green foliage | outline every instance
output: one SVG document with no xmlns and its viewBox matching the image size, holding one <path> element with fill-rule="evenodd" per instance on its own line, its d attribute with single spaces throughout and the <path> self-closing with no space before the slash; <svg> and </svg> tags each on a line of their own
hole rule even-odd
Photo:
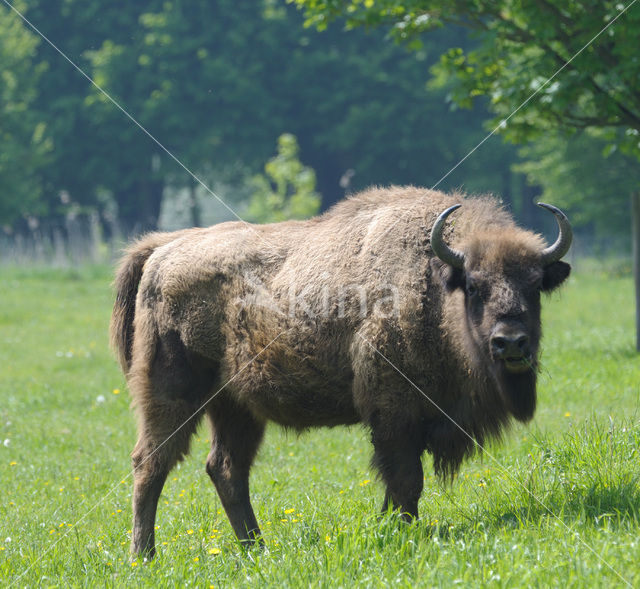
<svg viewBox="0 0 640 589">
<path fill-rule="evenodd" d="M 127 3 L 120 0 L 107 12 L 100 0 L 34 0 L 28 3 L 28 17 L 179 159 L 208 183 L 214 179 L 237 185 L 261 170 L 284 128 L 297 137 L 307 162 L 317 173 L 317 189 L 326 208 L 345 193 L 373 184 L 408 183 L 432 186 L 482 139 L 487 105 L 501 121 L 619 10 L 613 2 L 571 2 L 559 8 L 550 3 L 466 2 L 297 0 L 293 3 L 306 9 L 310 23 L 327 31 L 304 28 L 302 15 L 293 5 L 275 0 L 165 2 Z M 0 163 L 0 221 L 6 225 L 27 214 L 62 216 L 70 209 L 116 210 L 127 232 L 154 227 L 165 188 L 189 186 L 188 174 L 61 57 L 2 6 L 3 30 L 2 46 L 3 70 Z M 544 140 L 557 127 L 607 125 L 606 142 L 634 157 L 638 141 L 635 42 L 638 11 L 633 7 L 508 122 L 501 132 L 514 141 Z M 513 203 L 530 198 L 510 169 L 517 160 L 515 149 L 493 141 L 490 149 L 482 148 L 437 187 L 497 192 Z M 348 30 L 326 24 L 340 15 Z M 425 82 L 432 67 L 436 75 L 427 88 Z M 390 25 L 388 33 L 374 26 Z M 404 41 L 402 48 L 389 37 Z M 469 27 L 478 33 L 470 40 Z"/>
<path fill-rule="evenodd" d="M 47 135 L 46 119 L 32 109 L 36 97 L 38 80 L 45 72 L 45 64 L 37 64 L 34 58 L 40 41 L 36 36 L 24 28 L 18 16 L 5 6 L 0 5 L 0 62 L 2 66 L 0 73 L 0 181 L 0 223 L 9 225 L 25 214 L 43 212 L 39 202 L 41 187 L 38 181 L 38 169 L 45 164 L 52 147 L 51 142 Z M 23 2 L 16 2 L 16 8 L 24 8 Z"/>
<path fill-rule="evenodd" d="M 119 0 L 106 12 L 101 0 L 32 0 L 27 16 L 157 139 L 208 184 L 213 180 L 239 185 L 262 169 L 283 129 L 297 136 L 306 161 L 317 173 L 317 189 L 327 207 L 346 193 L 339 180 L 348 172 L 353 178 L 346 190 L 353 191 L 372 184 L 407 183 L 432 186 L 480 139 L 484 109 L 451 111 L 445 100 L 447 90 L 425 88 L 426 75 L 445 45 L 467 42 L 459 30 L 442 31 L 440 37 L 425 38 L 421 50 L 412 54 L 391 41 L 382 31 L 343 31 L 334 26 L 322 34 L 303 28 L 302 14 L 292 6 L 277 0 L 164 2 L 128 3 Z M 33 201 L 22 200 L 24 212 L 61 216 L 72 206 L 94 207 L 104 212 L 115 208 L 126 232 L 154 227 L 164 189 L 189 186 L 187 174 L 115 106 L 42 40 L 35 49 L 30 70 L 35 96 L 28 110 L 45 124 L 43 140 L 52 147 L 48 158 L 29 178 L 37 184 Z M 460 186 L 480 190 L 496 190 L 495 178 L 507 175 L 516 150 L 497 145 L 493 153 L 472 158 L 462 173 L 447 179 L 440 187 Z M 60 192 L 69 194 L 69 205 L 62 206 Z"/>
<path fill-rule="evenodd" d="M 267 542 L 264 550 L 246 552 L 238 545 L 204 467 L 210 444 L 208 428 L 202 427 L 193 439 L 191 455 L 170 474 L 160 500 L 156 532 L 159 552 L 154 563 L 128 562 L 131 522 L 131 451 L 135 442 L 135 422 L 121 372 L 107 347 L 107 324 L 112 301 L 110 270 L 77 268 L 68 272 L 4 268 L 0 289 L 0 331 L 6 344 L 0 348 L 0 442 L 0 576 L 8 585 L 246 587 L 499 586 L 566 587 L 621 586 L 620 574 L 632 587 L 640 584 L 637 544 L 640 531 L 640 432 L 636 405 L 640 368 L 632 351 L 632 281 L 591 272 L 572 276 L 566 289 L 544 302 L 545 335 L 538 412 L 531 426 L 515 426 L 503 443 L 489 447 L 487 453 L 466 463 L 451 486 L 443 486 L 433 478 L 430 458 L 425 458 L 425 489 L 420 505 L 422 520 L 405 526 L 390 516 L 376 517 L 384 495 L 369 464 L 371 448 L 366 432 L 359 427 L 315 430 L 298 436 L 270 426 L 251 476 L 253 502 Z"/>
<path fill-rule="evenodd" d="M 501 131 L 507 138 L 516 142 L 534 139 L 559 126 L 569 131 L 585 127 L 620 127 L 628 131 L 615 137 L 616 144 L 640 158 L 640 97 L 636 91 L 640 65 L 637 60 L 637 30 L 640 23 L 640 11 L 634 6 L 584 50 L 585 45 L 621 12 L 625 5 L 615 0 L 577 0 L 560 4 L 548 1 L 517 3 L 507 0 L 500 1 L 478 0 L 449 2 L 444 0 L 406 0 L 400 4 L 392 0 L 339 2 L 335 0 L 291 0 L 306 10 L 309 24 L 324 26 L 328 19 L 345 16 L 350 26 L 390 24 L 393 36 L 406 42 L 420 41 L 419 34 L 450 24 L 464 25 L 477 31 L 479 44 L 468 50 L 455 46 L 444 53 L 436 70 L 438 78 L 452 88 L 452 98 L 461 106 L 469 106 L 475 96 L 489 96 L 496 124 L 507 118 L 538 89 L 540 94 L 512 117 Z M 563 72 L 546 85 L 546 80 L 566 63 Z"/>
<path fill-rule="evenodd" d="M 247 212 L 249 220 L 262 223 L 283 221 L 290 219 L 303 219 L 308 218 L 318 213 L 321 204 L 319 195 L 315 192 L 316 178 L 314 170 L 302 164 L 299 159 L 299 147 L 295 136 L 291 134 L 283 134 L 278 139 L 278 155 L 267 162 L 264 175 L 256 175 L 252 181 L 254 189 Z"/>
<path fill-rule="evenodd" d="M 611 148 L 611 138 L 601 130 L 591 130 L 578 133 L 567 139 L 555 133 L 550 133 L 521 149 L 522 163 L 516 166 L 517 170 L 526 174 L 530 183 L 541 186 L 543 190 L 542 200 L 555 203 L 569 214 L 575 228 L 593 227 L 597 238 L 607 242 L 622 236 L 628 239 L 630 229 L 628 201 L 629 195 L 640 186 L 640 170 L 635 159 Z"/>
</svg>

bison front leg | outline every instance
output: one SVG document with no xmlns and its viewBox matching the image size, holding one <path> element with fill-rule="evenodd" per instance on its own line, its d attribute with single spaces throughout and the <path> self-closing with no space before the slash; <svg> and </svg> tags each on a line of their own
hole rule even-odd
<svg viewBox="0 0 640 589">
<path fill-rule="evenodd" d="M 372 440 L 374 447 L 373 464 L 377 467 L 386 486 L 385 496 L 382 509 L 383 513 L 390 509 L 399 510 L 403 518 L 408 521 L 418 517 L 418 503 L 423 487 L 423 471 L 421 461 L 421 448 L 405 431 L 401 434 L 395 433 L 391 438 L 373 430 L 372 435 Z"/>
<path fill-rule="evenodd" d="M 250 469 L 262 439 L 265 427 L 264 423 L 257 420 L 246 410 L 226 399 L 222 399 L 208 410 L 212 431 L 212 446 L 207 461 L 206 470 L 215 486 L 223 506 L 236 535 L 241 542 L 251 544 L 261 540 L 261 533 L 250 501 L 249 486 Z"/>
</svg>

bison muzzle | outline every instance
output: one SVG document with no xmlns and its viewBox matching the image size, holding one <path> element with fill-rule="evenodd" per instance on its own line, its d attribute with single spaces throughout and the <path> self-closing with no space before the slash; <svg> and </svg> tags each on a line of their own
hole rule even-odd
<svg viewBox="0 0 640 589">
<path fill-rule="evenodd" d="M 540 297 L 565 281 L 571 269 L 562 259 L 571 244 L 571 227 L 562 211 L 544 204 L 555 216 L 560 230 L 556 243 L 547 247 L 540 236 L 516 226 L 510 215 L 491 197 L 470 198 L 410 187 L 394 187 L 357 193 L 315 219 L 264 225 L 230 222 L 208 228 L 147 235 L 132 245 L 119 266 L 110 333 L 135 404 L 139 436 L 132 455 L 134 474 L 132 553 L 154 555 L 154 526 L 158 501 L 169 471 L 188 453 L 190 438 L 203 414 L 211 425 L 212 446 L 205 466 L 236 534 L 241 541 L 253 543 L 261 537 L 249 496 L 249 471 L 269 421 L 300 430 L 310 427 L 362 423 L 369 429 L 374 451 L 373 462 L 386 486 L 383 509 L 397 509 L 404 518 L 417 517 L 423 479 L 421 457 L 425 450 L 432 455 L 436 474 L 449 478 L 486 438 L 499 436 L 513 418 L 526 422 L 534 415 L 540 338 Z"/>
</svg>

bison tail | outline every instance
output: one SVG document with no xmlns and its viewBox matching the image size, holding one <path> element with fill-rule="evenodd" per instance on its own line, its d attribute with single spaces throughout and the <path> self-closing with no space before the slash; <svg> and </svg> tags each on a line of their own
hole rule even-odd
<svg viewBox="0 0 640 589">
<path fill-rule="evenodd" d="M 152 233 L 142 237 L 131 246 L 127 250 L 121 261 L 116 273 L 114 284 L 116 291 L 116 297 L 110 323 L 110 335 L 111 347 L 117 355 L 121 366 L 126 375 L 131 364 L 136 296 L 146 260 L 148 259 L 156 248 L 175 239 L 175 235 L 164 233 Z"/>
</svg>

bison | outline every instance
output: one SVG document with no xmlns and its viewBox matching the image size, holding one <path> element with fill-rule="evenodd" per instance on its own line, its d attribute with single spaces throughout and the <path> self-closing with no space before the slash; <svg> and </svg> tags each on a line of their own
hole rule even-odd
<svg viewBox="0 0 640 589">
<path fill-rule="evenodd" d="M 293 429 L 361 423 L 370 430 L 374 464 L 386 486 L 383 509 L 396 509 L 407 519 L 418 517 L 418 502 L 423 486 L 422 453 L 431 453 L 436 474 L 447 479 L 488 437 L 499 437 L 512 418 L 526 422 L 534 415 L 541 326 L 540 294 L 557 288 L 569 275 L 571 266 L 560 260 L 568 251 L 572 237 L 570 224 L 559 208 L 540 204 L 556 216 L 560 237 L 547 247 L 540 236 L 518 227 L 502 206 L 492 197 L 469 197 L 410 187 L 374 188 L 348 198 L 320 216 L 309 220 L 257 225 L 231 221 L 211 227 L 146 235 L 131 246 L 121 262 L 115 281 L 117 292 L 111 323 L 111 338 L 125 373 L 137 415 L 139 436 L 132 455 L 134 477 L 132 553 L 153 556 L 156 509 L 163 485 L 172 467 L 188 453 L 190 438 L 203 414 L 210 421 L 212 444 L 205 466 L 238 539 L 249 544 L 260 539 L 260 530 L 249 499 L 249 472 L 268 421 Z"/>
</svg>

